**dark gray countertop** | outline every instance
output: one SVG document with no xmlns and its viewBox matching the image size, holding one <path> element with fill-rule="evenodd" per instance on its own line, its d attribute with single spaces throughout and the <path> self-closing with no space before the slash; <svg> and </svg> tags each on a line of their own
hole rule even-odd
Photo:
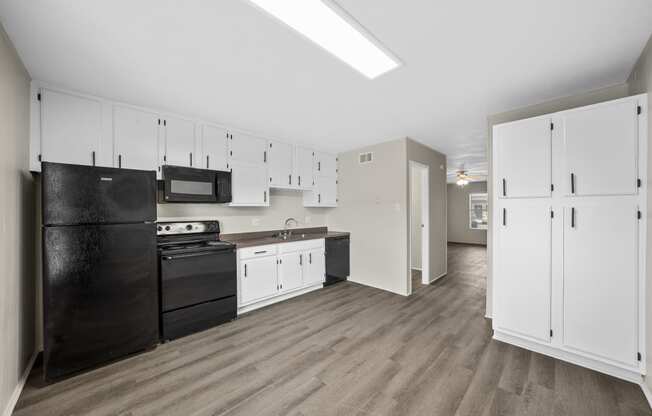
<svg viewBox="0 0 652 416">
<path fill-rule="evenodd" d="M 334 238 L 350 236 L 349 232 L 328 231 L 327 227 L 315 227 L 311 228 L 300 228 L 288 230 L 293 233 L 286 239 L 282 239 L 274 236 L 285 230 L 274 230 L 257 232 L 225 234 L 220 234 L 220 239 L 235 244 L 238 248 L 242 248 L 270 244 L 275 244 L 325 238 Z"/>
</svg>

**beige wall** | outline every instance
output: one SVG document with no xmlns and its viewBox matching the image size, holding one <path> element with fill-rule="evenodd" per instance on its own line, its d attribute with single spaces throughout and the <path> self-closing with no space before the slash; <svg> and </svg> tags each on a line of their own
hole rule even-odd
<svg viewBox="0 0 652 416">
<path fill-rule="evenodd" d="M 35 307 L 34 303 L 35 263 L 34 250 L 35 187 L 28 169 L 29 117 L 29 77 L 6 34 L 0 25 L 0 149 L 0 188 L 3 192 L 0 204 L 0 414 L 7 414 L 10 402 L 34 351 L 34 333 Z"/>
<path fill-rule="evenodd" d="M 648 141 L 652 130 L 652 114 L 649 109 L 652 109 L 652 37 L 651 37 L 641 55 L 628 80 L 630 94 L 648 93 L 648 103 L 647 107 L 648 115 Z M 652 368 L 652 244 L 648 237 L 647 254 L 647 265 L 646 305 L 647 309 L 646 314 L 646 363 L 648 370 Z M 648 162 L 648 170 L 647 174 L 648 178 L 647 188 L 648 196 L 648 207 L 652 207 L 652 182 L 648 179 L 652 177 L 652 163 Z M 652 221 L 650 221 L 650 209 L 648 208 L 647 232 L 648 236 L 652 235 Z M 652 162 L 652 146 L 648 145 L 648 160 Z M 652 377 L 646 376 L 646 384 L 652 389 Z"/>
<path fill-rule="evenodd" d="M 448 241 L 452 242 L 472 244 L 486 244 L 487 240 L 487 230 L 474 230 L 469 227 L 469 195 L 472 193 L 483 193 L 487 192 L 487 181 L 480 182 L 472 182 L 463 187 L 452 184 L 447 184 L 448 211 L 447 221 L 448 225 Z"/>
<path fill-rule="evenodd" d="M 447 222 L 446 218 L 447 212 L 446 159 L 445 155 L 415 141 L 410 139 L 406 139 L 407 151 L 407 160 L 420 163 L 429 167 L 429 228 L 429 277 L 431 281 L 447 273 Z M 408 279 L 410 284 L 412 280 Z"/>
<path fill-rule="evenodd" d="M 407 280 L 408 264 L 408 235 L 407 178 L 406 139 L 401 139 L 366 147 L 338 155 L 338 199 L 338 208 L 332 210 L 328 216 L 328 228 L 351 232 L 351 267 L 350 280 L 359 283 L 404 295 L 408 294 Z M 362 152 L 373 152 L 373 163 L 358 164 L 358 155 Z"/>
<path fill-rule="evenodd" d="M 491 163 L 492 155 L 492 129 L 494 125 L 556 112 L 624 97 L 630 94 L 628 84 L 624 83 L 576 95 L 561 98 L 530 106 L 488 116 L 488 131 L 487 154 L 489 165 L 489 176 L 487 181 L 489 198 L 489 218 L 492 218 L 492 196 L 493 192 L 492 185 L 493 180 L 492 175 L 492 167 Z M 490 220 L 487 235 L 487 257 L 488 261 L 487 282 L 487 294 L 486 315 L 491 318 L 492 312 L 492 274 L 491 270 L 492 266 L 491 262 L 492 256 L 492 224 Z"/>
<path fill-rule="evenodd" d="M 410 166 L 410 187 L 409 191 L 410 195 L 410 254 L 410 267 L 413 269 L 421 269 L 422 265 L 422 181 L 422 177 L 421 173 L 425 168 L 417 166 Z"/>
<path fill-rule="evenodd" d="M 270 193 L 270 207 L 230 207 L 225 205 L 209 204 L 159 204 L 157 210 L 158 218 L 162 219 L 179 217 L 183 218 L 194 217 L 202 219 L 209 219 L 213 218 L 219 220 L 223 233 L 232 233 L 278 229 L 283 228 L 285 219 L 292 217 L 298 221 L 300 226 L 327 226 L 327 214 L 335 209 L 331 208 L 303 208 L 302 192 L 298 191 L 272 189 Z"/>
</svg>

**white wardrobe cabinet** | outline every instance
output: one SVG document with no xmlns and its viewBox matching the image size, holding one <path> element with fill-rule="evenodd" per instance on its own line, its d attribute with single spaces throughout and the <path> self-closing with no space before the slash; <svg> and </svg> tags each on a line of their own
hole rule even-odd
<svg viewBox="0 0 652 416">
<path fill-rule="evenodd" d="M 563 182 L 567 195 L 587 196 L 594 195 L 629 195 L 637 193 L 638 167 L 637 151 L 638 145 L 638 114 L 637 103 L 632 101 L 618 101 L 567 112 L 561 117 L 563 136 L 564 174 Z"/>
<path fill-rule="evenodd" d="M 496 126 L 493 128 L 495 179 L 496 188 L 499 198 L 549 197 L 551 193 L 552 180 L 551 175 L 551 147 L 552 121 L 551 117 L 539 117 Z"/>
<path fill-rule="evenodd" d="M 213 170 L 228 171 L 230 167 L 228 161 L 228 133 L 225 128 L 204 123 L 201 127 L 201 140 L 202 158 L 201 163 L 198 163 L 196 167 L 204 168 Z"/>
<path fill-rule="evenodd" d="M 269 176 L 270 186 L 280 188 L 298 188 L 297 179 L 294 173 L 294 155 L 294 145 L 276 141 L 270 141 L 268 146 L 269 172 Z"/>
<path fill-rule="evenodd" d="M 646 372 L 645 300 L 647 240 L 647 95 L 643 94 L 495 127 L 493 131 L 493 159 L 494 183 L 492 225 L 493 326 L 494 338 L 631 381 L 639 381 Z M 501 188 L 502 178 L 506 178 L 506 193 Z"/>
<path fill-rule="evenodd" d="M 102 102 L 89 98 L 45 89 L 41 89 L 40 96 L 41 124 L 41 160 L 44 161 L 84 165 L 98 165 L 100 159 L 99 151 L 103 125 L 102 112 Z"/>
<path fill-rule="evenodd" d="M 496 281 L 495 316 L 495 326 L 508 331 L 549 343 L 551 326 L 550 318 L 551 306 L 551 237 L 552 229 L 551 206 L 547 201 L 538 199 L 532 200 L 514 200 L 501 205 L 499 211 L 498 236 L 496 250 L 495 270 L 499 277 Z"/>
<path fill-rule="evenodd" d="M 631 366 L 637 366 L 638 340 L 638 233 L 639 225 L 637 204 L 634 200 L 609 199 L 597 201 L 575 201 L 564 209 L 563 247 L 563 342 L 565 346 L 596 357 L 604 358 Z"/>
<path fill-rule="evenodd" d="M 114 167 L 156 171 L 158 167 L 157 151 L 158 147 L 158 125 L 159 115 L 155 113 L 124 106 L 113 105 Z"/>
<path fill-rule="evenodd" d="M 171 117 L 165 117 L 161 122 L 159 130 L 162 134 L 164 146 L 163 160 L 163 164 L 179 166 L 192 167 L 197 166 L 198 162 L 197 157 L 196 145 L 195 124 L 191 121 L 183 119 Z"/>
</svg>

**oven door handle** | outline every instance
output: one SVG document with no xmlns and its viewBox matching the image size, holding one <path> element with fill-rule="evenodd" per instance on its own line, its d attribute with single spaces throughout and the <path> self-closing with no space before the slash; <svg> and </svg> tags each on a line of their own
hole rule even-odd
<svg viewBox="0 0 652 416">
<path fill-rule="evenodd" d="M 172 260 L 188 258 L 204 256 L 209 255 L 211 255 L 223 253 L 229 253 L 233 251 L 234 250 L 211 250 L 209 251 L 204 251 L 200 253 L 186 254 L 176 255 L 162 256 L 163 261 L 164 260 Z"/>
</svg>

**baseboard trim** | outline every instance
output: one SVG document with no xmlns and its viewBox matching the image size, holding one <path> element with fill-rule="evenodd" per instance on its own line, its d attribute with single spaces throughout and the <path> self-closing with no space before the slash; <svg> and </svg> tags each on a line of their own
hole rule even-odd
<svg viewBox="0 0 652 416">
<path fill-rule="evenodd" d="M 556 348 L 551 346 L 543 345 L 537 342 L 530 341 L 502 332 L 494 330 L 493 339 L 510 344 L 545 355 L 602 373 L 627 381 L 639 384 L 643 382 L 643 376 L 637 372 L 599 361 Z"/>
<path fill-rule="evenodd" d="M 21 394 L 24 387 L 34 364 L 38 355 L 38 352 L 34 352 L 30 359 L 24 372 L 14 390 L 11 396 L 7 405 L 2 414 L 2 416 L 11 416 L 13 412 Z"/>
<path fill-rule="evenodd" d="M 647 384 L 644 378 L 644 380 L 639 383 L 644 395 L 646 398 L 651 409 L 652 407 L 652 392 Z"/>
<path fill-rule="evenodd" d="M 323 283 L 318 283 L 318 284 L 293 291 L 282 295 L 269 298 L 250 304 L 244 306 L 238 307 L 237 315 L 239 315 L 261 308 L 293 298 L 313 291 L 318 290 L 324 288 Z"/>
<path fill-rule="evenodd" d="M 447 275 L 447 272 L 445 272 L 440 275 L 434 278 L 435 279 L 430 279 L 427 284 L 431 284 L 437 281 Z"/>
</svg>

